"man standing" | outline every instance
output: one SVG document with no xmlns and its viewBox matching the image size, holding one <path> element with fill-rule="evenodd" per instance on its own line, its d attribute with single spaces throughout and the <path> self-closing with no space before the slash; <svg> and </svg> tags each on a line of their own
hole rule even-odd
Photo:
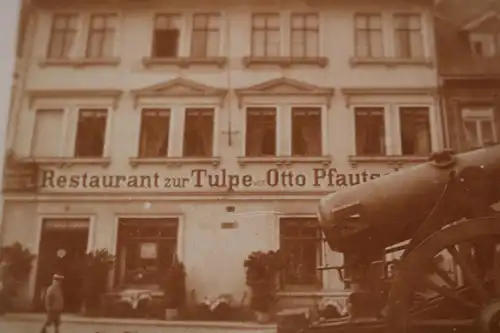
<svg viewBox="0 0 500 333">
<path fill-rule="evenodd" d="M 64 277 L 61 275 L 55 274 L 53 277 L 52 284 L 48 288 L 45 294 L 44 299 L 45 303 L 45 307 L 47 314 L 47 318 L 42 328 L 42 333 L 46 333 L 46 327 L 54 325 L 54 333 L 59 333 L 60 317 L 64 307 L 64 301 L 62 289 L 61 284 Z"/>
</svg>

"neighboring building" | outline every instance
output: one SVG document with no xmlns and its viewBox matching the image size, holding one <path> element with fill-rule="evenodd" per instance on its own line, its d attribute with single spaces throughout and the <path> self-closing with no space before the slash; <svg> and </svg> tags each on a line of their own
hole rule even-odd
<svg viewBox="0 0 500 333">
<path fill-rule="evenodd" d="M 82 1 L 35 1 L 28 33 L 33 43 L 25 93 L 10 129 L 15 137 L 5 188 L 2 244 L 20 241 L 38 255 L 26 297 L 38 301 L 40 289 L 56 268 L 64 270 L 67 284 L 77 291 L 83 271 L 77 260 L 88 250 L 105 248 L 118 255 L 110 290 L 133 285 L 154 288 L 162 271 L 176 253 L 186 266 L 188 286 L 199 299 L 227 293 L 240 300 L 246 290 L 243 260 L 253 251 L 280 248 L 292 258 L 281 280 L 283 300 L 310 300 L 312 296 L 339 296 L 344 288 L 335 271 L 317 271 L 317 265 L 342 265 L 342 255 L 329 251 L 323 243 L 315 220 L 318 198 L 329 192 L 383 175 L 408 165 L 425 160 L 431 151 L 442 149 L 441 119 L 438 105 L 432 1 L 363 1 L 336 2 L 222 1 L 217 5 L 204 1 L 102 1 L 95 5 Z M 78 309 L 81 296 L 68 293 L 68 307 Z"/>
<path fill-rule="evenodd" d="M 488 0 L 475 1 L 474 6 L 468 6 L 465 2 L 443 0 L 438 7 L 438 18 L 436 22 L 439 70 L 441 81 L 440 87 L 442 96 L 445 127 L 447 134 L 447 146 L 458 152 L 467 150 L 484 145 L 488 141 L 499 141 L 500 131 L 500 2 Z"/>
</svg>

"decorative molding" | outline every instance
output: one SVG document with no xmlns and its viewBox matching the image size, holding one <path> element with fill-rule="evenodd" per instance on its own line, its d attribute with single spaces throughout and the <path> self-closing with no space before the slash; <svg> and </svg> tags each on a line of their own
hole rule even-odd
<svg viewBox="0 0 500 333">
<path fill-rule="evenodd" d="M 156 84 L 139 89 L 131 90 L 134 102 L 134 108 L 137 108 L 138 101 L 142 98 L 149 97 L 157 98 L 164 97 L 177 97 L 181 98 L 204 97 L 212 97 L 217 98 L 220 106 L 223 107 L 228 90 L 214 87 L 203 84 L 184 78 L 179 77 L 169 81 Z"/>
<path fill-rule="evenodd" d="M 330 108 L 331 104 L 331 100 L 335 93 L 335 88 L 330 88 L 322 87 L 297 80 L 283 77 L 275 79 L 269 80 L 246 88 L 234 89 L 238 100 L 238 105 L 240 109 L 243 107 L 243 101 L 244 97 L 255 96 L 316 96 L 325 98 L 326 105 Z"/>
<path fill-rule="evenodd" d="M 344 96 L 346 103 L 347 108 L 351 105 L 351 101 L 352 97 L 369 95 L 373 96 L 388 95 L 396 96 L 407 95 L 411 96 L 412 95 L 429 96 L 434 98 L 438 98 L 438 91 L 437 87 L 432 88 L 430 87 L 415 87 L 393 88 L 367 87 L 355 87 L 351 88 L 342 88 L 341 92 Z"/>
<path fill-rule="evenodd" d="M 118 66 L 122 60 L 118 57 L 111 57 L 109 58 L 58 58 L 52 59 L 54 58 L 43 59 L 39 61 L 39 66 L 43 68 L 50 66 L 59 66 L 64 67 L 64 66 L 80 68 L 82 67 L 101 66 Z"/>
<path fill-rule="evenodd" d="M 158 66 L 176 66 L 182 68 L 187 68 L 198 65 L 201 66 L 215 66 L 221 69 L 225 67 L 228 61 L 227 57 L 181 57 L 165 58 L 143 57 L 142 60 L 143 66 L 147 68 Z"/>
<path fill-rule="evenodd" d="M 348 161 L 352 168 L 356 168 L 359 163 L 386 163 L 390 166 L 397 170 L 401 168 L 405 164 L 414 164 L 423 163 L 429 161 L 429 156 L 410 156 L 396 155 L 374 156 L 368 156 L 348 155 Z"/>
<path fill-rule="evenodd" d="M 132 157 L 128 159 L 131 167 L 135 168 L 140 165 L 164 165 L 168 167 L 180 167 L 184 165 L 190 165 L 194 164 L 201 165 L 211 165 L 215 167 L 219 166 L 221 162 L 221 157 L 155 157 L 151 158 L 141 157 Z"/>
<path fill-rule="evenodd" d="M 330 166 L 331 162 L 331 156 L 281 156 L 259 157 L 253 157 L 244 156 L 240 157 L 237 157 L 237 162 L 242 168 L 248 164 L 274 164 L 277 166 L 290 166 L 294 164 L 321 164 L 326 167 Z"/>
<path fill-rule="evenodd" d="M 271 65 L 278 66 L 282 68 L 288 68 L 293 66 L 302 65 L 316 66 L 321 68 L 325 68 L 329 62 L 327 57 L 284 57 L 280 56 L 276 57 L 260 57 L 248 56 L 243 58 L 243 65 L 247 68 L 252 66 L 267 65 Z"/>
<path fill-rule="evenodd" d="M 351 57 L 349 61 L 350 65 L 354 67 L 362 65 L 381 65 L 389 67 L 404 66 L 423 66 L 432 67 L 434 66 L 434 62 L 432 58 L 403 58 L 389 57 L 371 58 Z"/>
<path fill-rule="evenodd" d="M 113 100 L 113 107 L 115 110 L 118 106 L 119 101 L 124 91 L 117 89 L 45 89 L 43 90 L 28 90 L 27 93 L 29 100 L 29 108 L 32 108 L 34 103 L 37 99 L 52 98 L 65 98 L 63 99 L 72 98 L 108 98 Z"/>
<path fill-rule="evenodd" d="M 54 166 L 58 168 L 68 168 L 77 165 L 97 165 L 106 168 L 111 164 L 111 158 L 106 157 L 98 158 L 69 157 L 26 157 L 24 158 L 20 158 L 19 161 L 27 163 L 33 163 L 39 166 Z"/>
</svg>

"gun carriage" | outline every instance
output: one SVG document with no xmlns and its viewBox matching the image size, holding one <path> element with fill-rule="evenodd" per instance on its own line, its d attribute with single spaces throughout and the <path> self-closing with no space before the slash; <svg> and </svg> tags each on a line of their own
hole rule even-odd
<svg viewBox="0 0 500 333">
<path fill-rule="evenodd" d="M 434 332 L 476 332 L 485 333 L 500 332 L 500 215 L 491 206 L 500 201 L 500 145 L 497 144 L 460 154 L 445 151 L 432 155 L 427 163 L 401 170 L 375 180 L 329 194 L 322 199 L 319 205 L 318 217 L 323 234 L 331 250 L 343 253 L 350 260 L 344 267 L 326 267 L 322 269 L 336 269 L 344 280 L 350 284 L 351 290 L 348 300 L 349 316 L 344 318 L 325 319 L 312 323 L 301 331 L 322 333 L 349 332 L 429 333 Z M 388 261 L 385 254 L 397 251 L 403 252 L 397 261 Z M 442 263 L 451 262 L 449 271 Z"/>
</svg>

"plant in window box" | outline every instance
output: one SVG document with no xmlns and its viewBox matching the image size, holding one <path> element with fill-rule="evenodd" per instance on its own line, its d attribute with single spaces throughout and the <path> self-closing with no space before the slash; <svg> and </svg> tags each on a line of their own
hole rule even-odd
<svg viewBox="0 0 500 333">
<path fill-rule="evenodd" d="M 165 305 L 165 315 L 167 320 L 171 320 L 178 317 L 179 309 L 184 306 L 186 295 L 186 286 L 185 282 L 186 276 L 184 264 L 178 260 L 177 256 L 174 256 L 173 262 L 167 270 L 165 275 L 163 288 Z"/>
<path fill-rule="evenodd" d="M 107 291 L 109 272 L 114 263 L 114 256 L 105 249 L 97 249 L 86 254 L 84 261 L 85 268 L 84 272 L 85 275 L 83 279 L 83 310 L 86 315 L 97 315 L 97 312 L 100 306 L 102 295 Z"/>
<path fill-rule="evenodd" d="M 276 297 L 278 274 L 282 267 L 282 262 L 279 251 L 272 251 L 266 252 L 259 251 L 255 252 L 252 252 L 244 262 L 244 266 L 246 269 L 246 283 L 251 289 L 251 299 L 250 303 L 251 307 L 256 313 L 258 321 L 263 322 L 269 321 L 270 316 L 270 312 L 276 300 Z"/>
</svg>

